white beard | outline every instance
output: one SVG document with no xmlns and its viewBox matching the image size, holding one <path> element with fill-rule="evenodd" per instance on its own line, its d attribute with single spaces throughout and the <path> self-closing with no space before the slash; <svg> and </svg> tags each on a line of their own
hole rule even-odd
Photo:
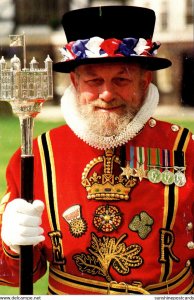
<svg viewBox="0 0 194 300">
<path fill-rule="evenodd" d="M 127 106 L 123 101 L 119 100 L 114 100 L 107 103 L 100 99 L 96 99 L 89 104 L 79 105 L 78 103 L 76 108 L 80 116 L 84 121 L 88 131 L 92 132 L 97 135 L 106 137 L 111 136 L 116 136 L 125 129 L 128 124 L 134 117 L 138 110 L 137 108 Z M 106 109 L 122 105 L 122 113 L 108 112 L 102 112 L 102 110 L 95 110 L 94 107 L 106 108 Z"/>
<path fill-rule="evenodd" d="M 90 109 L 86 109 L 85 104 L 80 112 L 80 108 L 77 102 L 77 97 L 75 89 L 72 84 L 66 89 L 64 94 L 61 99 L 61 109 L 64 116 L 65 120 L 68 125 L 78 137 L 84 141 L 91 146 L 100 149 L 104 149 L 113 148 L 124 144 L 128 141 L 134 138 L 144 126 L 145 124 L 153 114 L 158 104 L 159 100 L 159 95 L 157 87 L 154 84 L 150 83 L 147 93 L 146 97 L 142 106 L 137 113 L 132 111 L 127 111 L 123 116 L 119 116 L 116 114 L 111 114 L 111 118 L 109 114 L 100 114 L 100 117 L 92 114 Z M 106 125 L 108 121 L 108 126 Z"/>
</svg>

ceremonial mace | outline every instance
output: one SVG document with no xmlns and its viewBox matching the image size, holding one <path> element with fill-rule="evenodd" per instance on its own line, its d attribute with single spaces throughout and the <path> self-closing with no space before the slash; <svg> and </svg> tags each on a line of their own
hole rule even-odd
<svg viewBox="0 0 194 300">
<path fill-rule="evenodd" d="M 42 104 L 47 100 L 53 97 L 52 61 L 48 55 L 45 61 L 45 68 L 38 68 L 38 63 L 34 57 L 30 63 L 30 68 L 26 68 L 26 49 L 25 34 L 20 35 L 10 35 L 10 47 L 23 47 L 23 67 L 22 69 L 20 59 L 15 55 L 10 61 L 10 67 L 9 69 L 3 56 L 0 60 L 0 100 L 9 102 L 11 105 L 13 113 L 19 117 L 21 132 L 21 187 L 20 196 L 27 201 L 33 203 L 33 184 L 34 166 L 33 143 L 33 135 L 34 119 L 41 110 Z M 33 295 L 33 245 L 29 246 L 20 246 L 20 295 Z"/>
</svg>

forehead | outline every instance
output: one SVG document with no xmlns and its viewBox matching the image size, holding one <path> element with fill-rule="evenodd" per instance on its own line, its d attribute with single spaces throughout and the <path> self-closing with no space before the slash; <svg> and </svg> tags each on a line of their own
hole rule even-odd
<svg viewBox="0 0 194 300">
<path fill-rule="evenodd" d="M 99 64 L 88 64 L 79 66 L 75 69 L 81 74 L 89 74 L 87 75 L 107 73 L 111 75 L 116 74 L 125 74 L 137 72 L 137 71 L 142 70 L 142 69 L 139 64 L 131 63 L 103 63 Z"/>
</svg>

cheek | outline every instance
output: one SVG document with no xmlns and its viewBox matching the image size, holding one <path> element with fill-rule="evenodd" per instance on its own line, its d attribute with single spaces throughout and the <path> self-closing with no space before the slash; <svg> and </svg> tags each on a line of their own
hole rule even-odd
<svg viewBox="0 0 194 300">
<path fill-rule="evenodd" d="M 131 91 L 127 94 L 122 96 L 125 97 L 122 99 L 125 99 L 125 103 L 132 107 L 138 107 L 142 104 L 143 100 L 143 93 L 139 91 L 135 90 Z"/>
<path fill-rule="evenodd" d="M 130 104 L 135 101 L 136 101 L 137 95 L 138 94 L 136 89 L 132 88 L 128 89 L 125 89 L 121 90 L 120 95 L 120 96 L 126 103 Z"/>
<path fill-rule="evenodd" d="M 81 94 L 80 92 L 79 99 L 79 103 L 82 104 L 87 104 L 91 103 L 98 98 L 98 94 L 93 93 L 89 92 L 82 92 Z"/>
<path fill-rule="evenodd" d="M 146 91 L 142 81 L 134 87 L 131 94 L 131 98 L 133 103 L 137 105 L 141 105 L 144 99 Z"/>
</svg>

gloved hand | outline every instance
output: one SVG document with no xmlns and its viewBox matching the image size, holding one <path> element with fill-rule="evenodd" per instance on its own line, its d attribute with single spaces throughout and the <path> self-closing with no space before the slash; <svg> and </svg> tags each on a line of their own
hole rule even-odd
<svg viewBox="0 0 194 300">
<path fill-rule="evenodd" d="M 20 251 L 20 245 L 32 245 L 34 246 L 41 242 L 45 240 L 45 238 L 43 235 L 44 230 L 40 226 L 42 222 L 41 216 L 44 209 L 44 203 L 39 200 L 34 200 L 33 203 L 28 203 L 26 200 L 18 198 L 8 203 L 3 214 L 2 221 L 2 227 L 1 236 L 4 243 L 17 253 L 21 252 Z"/>
</svg>

